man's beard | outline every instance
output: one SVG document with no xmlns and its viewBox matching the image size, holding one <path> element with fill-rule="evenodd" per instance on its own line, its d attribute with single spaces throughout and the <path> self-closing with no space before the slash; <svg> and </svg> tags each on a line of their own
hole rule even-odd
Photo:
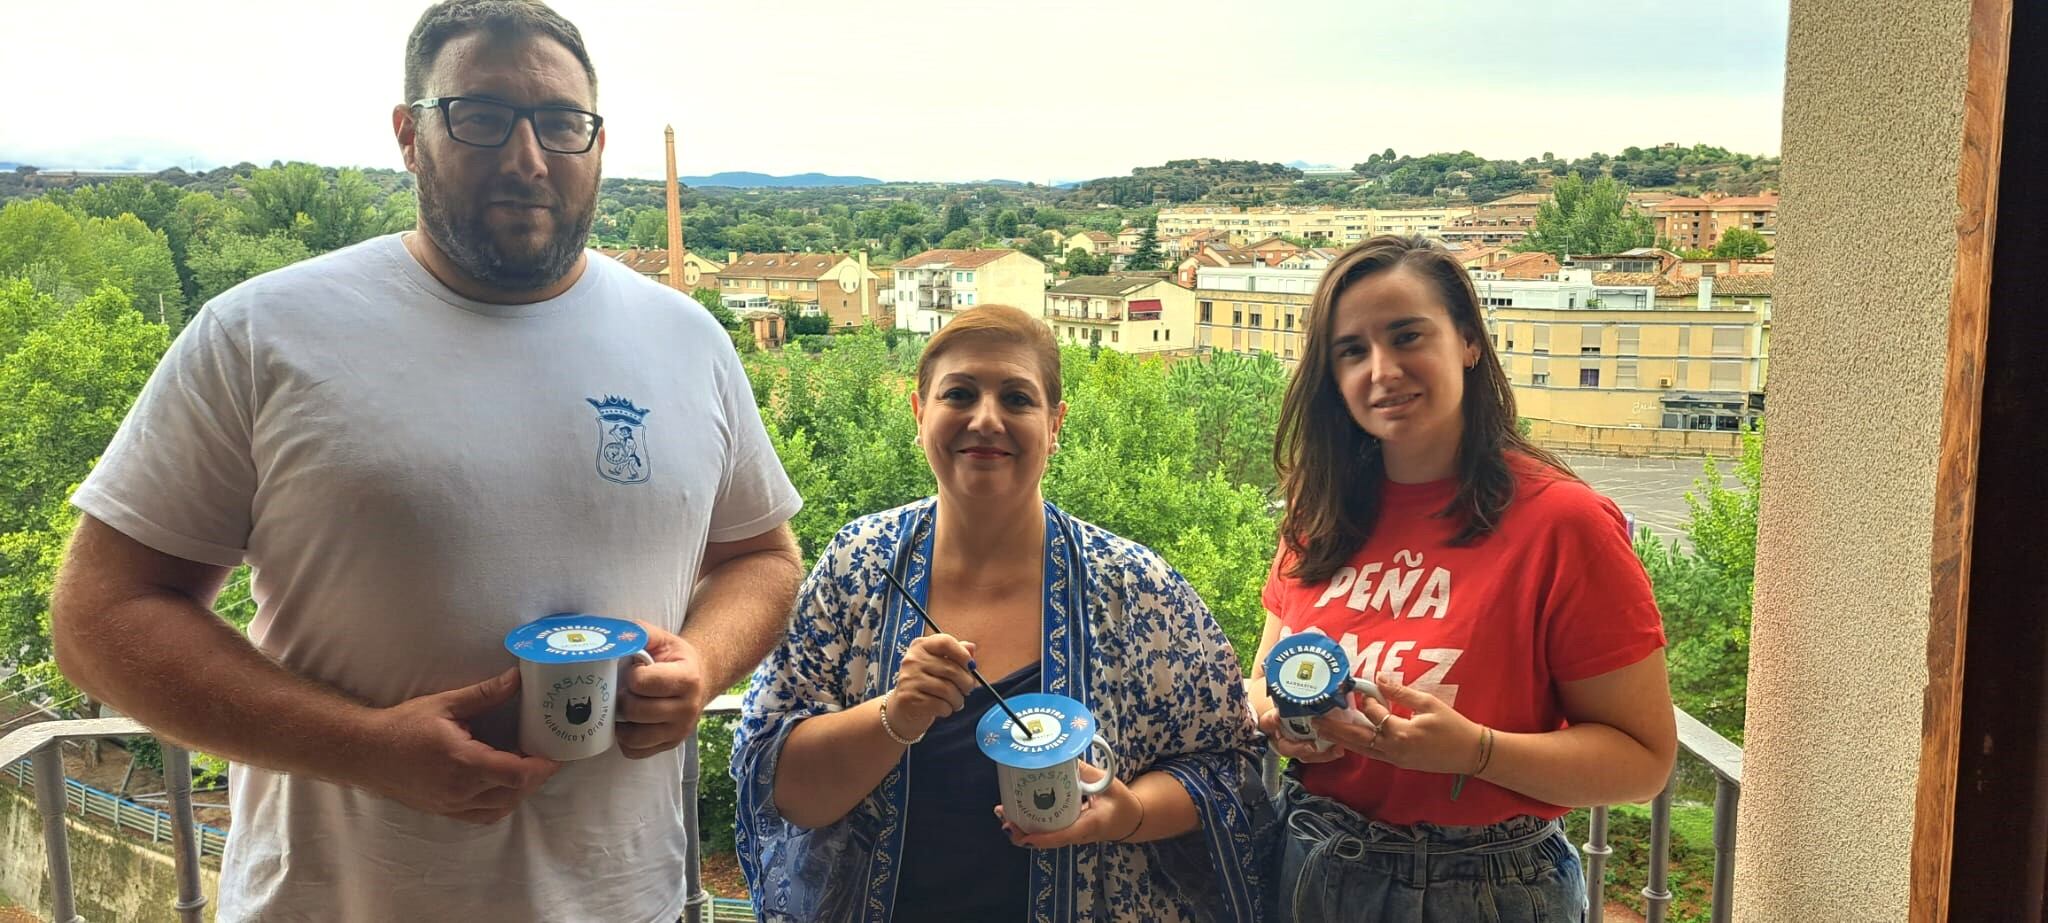
<svg viewBox="0 0 2048 923">
<path fill-rule="evenodd" d="M 506 177 L 496 177 L 474 195 L 441 186 L 432 164 L 424 155 L 417 178 L 419 210 L 422 224 L 432 241 L 460 270 L 477 281 L 501 291 L 530 291 L 554 285 L 570 271 L 583 251 L 594 217 L 597 177 L 593 177 L 591 197 L 581 203 L 553 201 L 553 192 L 545 187 L 530 187 Z M 555 221 L 553 231 L 538 252 L 530 255 L 505 253 L 485 218 L 489 201 L 500 198 L 551 204 Z"/>
</svg>

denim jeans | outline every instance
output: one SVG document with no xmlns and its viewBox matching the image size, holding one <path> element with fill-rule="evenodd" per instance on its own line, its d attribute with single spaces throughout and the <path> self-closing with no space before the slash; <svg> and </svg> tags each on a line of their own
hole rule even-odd
<svg viewBox="0 0 2048 923">
<path fill-rule="evenodd" d="M 1490 826 L 1393 826 L 1369 821 L 1338 802 L 1309 794 L 1291 777 L 1286 780 L 1277 807 L 1282 817 L 1281 867 L 1269 890 L 1273 921 L 1385 923 L 1582 923 L 1586 915 L 1586 888 L 1580 862 L 1557 821 L 1521 816 Z"/>
</svg>

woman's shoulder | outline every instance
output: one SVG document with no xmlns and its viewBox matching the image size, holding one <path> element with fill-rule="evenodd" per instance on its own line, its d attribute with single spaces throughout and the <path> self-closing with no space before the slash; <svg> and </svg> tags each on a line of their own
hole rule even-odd
<svg viewBox="0 0 2048 923">
<path fill-rule="evenodd" d="M 924 498 L 898 507 L 861 516 L 843 525 L 819 556 L 820 564 L 830 560 L 836 567 L 851 567 L 892 550 L 908 525 L 933 504 L 932 498 Z"/>
<path fill-rule="evenodd" d="M 1075 527 L 1076 539 L 1088 564 L 1091 578 L 1099 586 L 1118 589 L 1126 593 L 1148 593 L 1158 597 L 1179 594 L 1186 585 L 1180 574 L 1154 549 L 1097 525 L 1069 516 Z"/>
<path fill-rule="evenodd" d="M 1625 520 L 1619 507 L 1615 502 L 1573 474 L 1558 469 L 1535 457 L 1520 453 L 1510 453 L 1509 462 L 1516 479 L 1515 505 L 1520 513 L 1542 521 L 1552 527 L 1566 530 L 1625 528 Z"/>
</svg>

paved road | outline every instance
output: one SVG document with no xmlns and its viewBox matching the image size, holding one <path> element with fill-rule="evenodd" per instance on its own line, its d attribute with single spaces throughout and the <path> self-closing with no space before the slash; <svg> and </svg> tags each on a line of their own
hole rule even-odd
<svg viewBox="0 0 2048 923">
<path fill-rule="evenodd" d="M 1696 483 L 1705 477 L 1702 459 L 1630 458 L 1574 455 L 1564 457 L 1575 471 L 1592 486 L 1615 501 L 1626 512 L 1634 515 L 1640 527 L 1645 525 L 1663 540 L 1683 539 L 1684 524 L 1689 512 L 1683 495 L 1697 489 Z M 1718 461 L 1723 485 L 1731 489 L 1740 485 L 1733 475 L 1734 459 Z"/>
</svg>

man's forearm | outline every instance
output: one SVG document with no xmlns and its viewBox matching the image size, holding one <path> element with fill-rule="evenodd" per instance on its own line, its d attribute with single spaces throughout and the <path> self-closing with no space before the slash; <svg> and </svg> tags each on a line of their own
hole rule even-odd
<svg viewBox="0 0 2048 923">
<path fill-rule="evenodd" d="M 352 756 L 351 741 L 373 710 L 330 688 L 291 673 L 254 648 L 242 634 L 190 596 L 164 591 L 130 598 L 95 612 L 53 602 L 53 638 L 60 667 L 75 686 L 176 743 L 251 765 L 340 781 Z"/>
<path fill-rule="evenodd" d="M 803 571 L 801 563 L 793 551 L 768 550 L 737 556 L 702 575 L 693 595 L 690 609 L 679 636 L 690 643 L 708 662 L 704 664 L 705 676 L 715 696 L 749 675 L 769 651 L 784 640 Z"/>
</svg>

